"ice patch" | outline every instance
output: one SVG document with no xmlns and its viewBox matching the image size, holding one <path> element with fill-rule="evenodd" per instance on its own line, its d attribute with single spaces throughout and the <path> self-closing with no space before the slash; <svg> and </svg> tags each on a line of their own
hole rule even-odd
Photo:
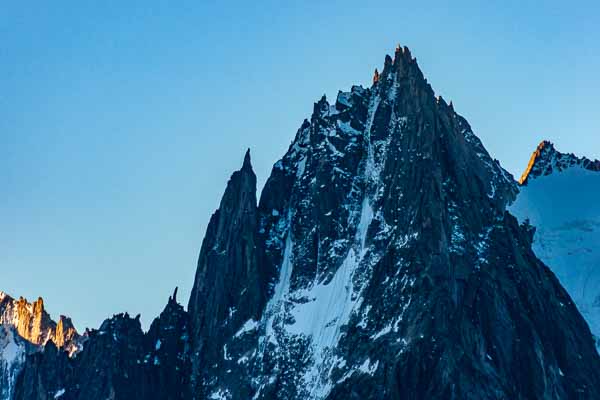
<svg viewBox="0 0 600 400">
<path fill-rule="evenodd" d="M 359 368 L 359 372 L 360 371 L 366 374 L 373 375 L 377 369 L 378 367 L 379 361 L 374 361 L 376 362 L 372 364 L 370 359 L 368 357 Z"/>
<path fill-rule="evenodd" d="M 227 400 L 231 398 L 229 391 L 220 389 L 218 389 L 218 390 L 211 393 L 209 397 L 209 399 L 214 400 Z"/>
<path fill-rule="evenodd" d="M 258 322 L 252 319 L 247 320 L 244 325 L 235 333 L 234 337 L 238 337 L 244 334 L 245 333 L 255 330 L 258 326 Z"/>
<path fill-rule="evenodd" d="M 312 337 L 314 348 L 318 351 L 335 346 L 339 339 L 340 327 L 347 324 L 352 312 L 362 299 L 353 295 L 355 291 L 353 285 L 352 278 L 365 253 L 364 247 L 367 229 L 373 217 L 373 210 L 365 199 L 356 235 L 359 245 L 357 249 L 351 248 L 342 264 L 329 282 L 315 282 L 311 288 L 297 293 L 294 297 L 309 298 L 308 302 L 295 305 L 291 312 L 294 318 L 294 323 L 286 326 L 286 330 L 293 334 L 303 334 Z"/>
<path fill-rule="evenodd" d="M 290 284 L 290 279 L 292 272 L 292 253 L 293 243 L 291 237 L 291 232 L 288 232 L 286 239 L 285 247 L 283 257 L 283 261 L 280 270 L 280 275 L 274 291 L 273 297 L 269 301 L 266 308 L 265 316 L 267 316 L 265 334 L 267 341 L 274 344 L 278 344 L 273 327 L 274 320 L 276 315 L 282 313 L 284 310 L 282 303 L 284 296 L 288 293 Z"/>
</svg>

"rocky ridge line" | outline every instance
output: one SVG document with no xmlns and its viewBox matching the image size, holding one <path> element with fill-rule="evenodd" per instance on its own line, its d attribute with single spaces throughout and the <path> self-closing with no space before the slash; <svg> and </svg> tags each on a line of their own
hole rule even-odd
<svg viewBox="0 0 600 400">
<path fill-rule="evenodd" d="M 534 177 L 549 175 L 555 170 L 560 171 L 573 166 L 578 165 L 585 169 L 593 171 L 600 171 L 600 160 L 591 160 L 585 157 L 578 157 L 571 153 L 562 153 L 556 150 L 552 142 L 545 140 L 539 144 L 534 152 L 533 152 L 527 167 L 519 180 L 519 185 L 527 185 L 528 180 Z"/>
</svg>

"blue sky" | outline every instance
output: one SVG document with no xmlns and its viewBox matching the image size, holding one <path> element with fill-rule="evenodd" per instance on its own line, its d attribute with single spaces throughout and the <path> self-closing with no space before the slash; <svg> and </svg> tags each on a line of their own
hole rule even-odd
<svg viewBox="0 0 600 400">
<path fill-rule="evenodd" d="M 79 329 L 98 326 L 103 319 L 117 312 L 141 313 L 145 326 L 158 314 L 175 286 L 180 286 L 180 300 L 186 304 L 205 227 L 220 198 L 230 173 L 241 166 L 244 150 L 249 147 L 261 186 L 275 161 L 284 153 L 294 134 L 322 93 L 333 99 L 338 90 L 356 84 L 370 85 L 374 68 L 382 66 L 385 53 L 392 53 L 397 43 L 409 46 L 435 91 L 454 103 L 456 110 L 467 118 L 488 149 L 512 174 L 520 175 L 539 140 L 552 139 L 559 150 L 600 158 L 600 113 L 598 109 L 600 54 L 598 50 L 600 9 L 599 2 L 545 2 L 509 1 L 497 6 L 484 2 L 376 2 L 238 2 L 86 2 L 64 1 L 57 5 L 44 2 L 29 6 L 5 3 L 0 14 L 0 289 L 16 296 L 43 297 L 52 316 L 70 315 Z"/>
</svg>

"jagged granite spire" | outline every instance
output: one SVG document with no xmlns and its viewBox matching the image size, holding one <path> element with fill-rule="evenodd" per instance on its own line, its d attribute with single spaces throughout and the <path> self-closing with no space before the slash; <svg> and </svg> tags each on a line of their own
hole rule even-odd
<svg viewBox="0 0 600 400">
<path fill-rule="evenodd" d="M 249 172 L 253 172 L 252 168 L 251 161 L 250 149 L 247 149 L 246 153 L 245 154 L 243 164 L 241 169 Z"/>
<path fill-rule="evenodd" d="M 379 79 L 379 72 L 377 68 L 376 68 L 374 72 L 373 80 L 373 84 L 375 84 Z"/>
<path fill-rule="evenodd" d="M 224 339 L 231 336 L 248 318 L 258 318 L 263 308 L 266 291 L 266 281 L 259 262 L 260 256 L 256 237 L 258 220 L 256 194 L 256 176 L 252 169 L 249 149 L 245 156 L 242 168 L 231 176 L 219 207 L 210 220 L 200 253 L 197 271 L 188 307 L 191 323 L 192 350 L 196 382 L 201 392 L 204 382 L 221 373 L 219 365 L 225 351 L 223 347 Z"/>
<path fill-rule="evenodd" d="M 51 340 L 60 348 L 64 347 L 67 351 L 72 352 L 76 350 L 76 343 L 80 336 L 75 329 L 70 319 L 60 314 L 58 322 L 53 321 L 45 308 L 43 299 L 40 297 L 36 300 L 30 303 L 25 298 L 21 297 L 17 300 L 5 293 L 0 293 L 0 324 L 14 326 L 20 336 L 35 345 L 42 345 Z"/>
</svg>

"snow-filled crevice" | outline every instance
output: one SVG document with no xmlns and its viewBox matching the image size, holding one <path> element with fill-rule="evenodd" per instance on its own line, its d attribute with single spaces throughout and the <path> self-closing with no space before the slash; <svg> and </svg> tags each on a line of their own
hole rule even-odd
<svg viewBox="0 0 600 400">
<path fill-rule="evenodd" d="M 293 201 L 281 218 L 285 227 L 285 241 L 278 279 L 259 325 L 264 333 L 259 339 L 259 357 L 263 357 L 269 352 L 274 352 L 284 359 L 289 342 L 303 343 L 308 361 L 301 371 L 301 390 L 306 398 L 319 399 L 326 397 L 333 385 L 330 375 L 335 366 L 346 362 L 336 354 L 338 344 L 343 334 L 343 327 L 349 323 L 353 314 L 359 313 L 363 301 L 361 294 L 369 282 L 371 269 L 378 256 L 369 251 L 369 229 L 374 218 L 383 219 L 382 213 L 373 209 L 377 196 L 381 195 L 381 174 L 385 160 L 386 149 L 391 138 L 382 139 L 373 144 L 370 133 L 376 112 L 381 100 L 375 92 L 369 101 L 363 141 L 365 148 L 364 155 L 357 178 L 358 187 L 362 187 L 362 193 L 348 193 L 348 203 L 340 205 L 349 210 L 348 224 L 355 227 L 353 235 L 345 246 L 346 253 L 333 275 L 316 274 L 314 280 L 293 291 L 290 282 L 294 270 L 295 246 L 293 235 L 293 215 L 295 208 Z M 307 167 L 306 155 L 299 151 L 296 154 L 296 180 L 299 185 Z M 255 381 L 258 390 L 255 397 L 260 398 L 261 391 L 273 378 L 266 376 Z M 374 372 L 375 360 L 368 370 Z M 382 219 L 381 226 L 387 226 Z M 278 367 L 271 373 L 277 373 Z"/>
</svg>

